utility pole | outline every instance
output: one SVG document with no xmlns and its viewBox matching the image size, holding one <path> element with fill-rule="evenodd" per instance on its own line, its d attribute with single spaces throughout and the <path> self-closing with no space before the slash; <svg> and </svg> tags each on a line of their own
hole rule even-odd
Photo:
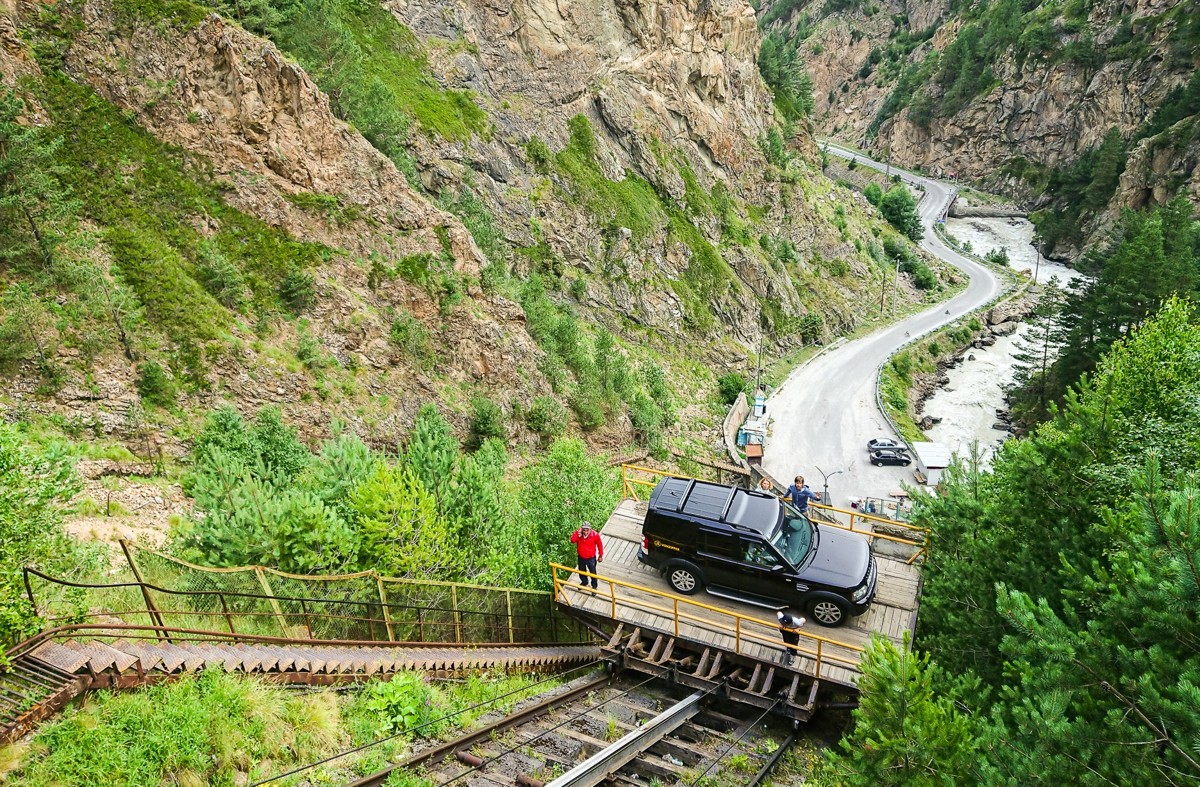
<svg viewBox="0 0 1200 787">
<path fill-rule="evenodd" d="M 1036 245 L 1037 255 L 1037 261 L 1035 265 L 1034 282 L 1036 285 L 1037 281 L 1038 273 L 1040 269 L 1040 262 L 1042 254 L 1041 248 L 1042 248 L 1040 243 Z"/>
<path fill-rule="evenodd" d="M 896 265 L 894 277 L 894 284 L 892 305 L 891 314 L 895 314 L 898 286 L 898 280 L 900 261 L 900 257 L 898 254 L 895 259 Z"/>
<path fill-rule="evenodd" d="M 760 313 L 760 326 L 758 347 L 757 366 L 755 380 L 755 392 L 757 393 L 761 388 L 762 359 L 764 330 L 762 324 L 762 316 Z"/>
</svg>

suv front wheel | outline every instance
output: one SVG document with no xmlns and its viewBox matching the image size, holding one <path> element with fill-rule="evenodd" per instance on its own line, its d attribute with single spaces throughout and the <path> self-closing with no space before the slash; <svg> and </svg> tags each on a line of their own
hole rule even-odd
<svg viewBox="0 0 1200 787">
<path fill-rule="evenodd" d="M 845 601 L 835 596 L 823 595 L 816 598 L 808 604 L 809 617 L 819 624 L 828 627 L 840 627 L 849 619 L 849 607 Z"/>
<path fill-rule="evenodd" d="M 702 587 L 702 581 L 699 571 L 692 565 L 688 563 L 675 563 L 668 566 L 667 571 L 667 579 L 674 590 L 685 595 L 691 595 L 699 591 Z"/>
</svg>

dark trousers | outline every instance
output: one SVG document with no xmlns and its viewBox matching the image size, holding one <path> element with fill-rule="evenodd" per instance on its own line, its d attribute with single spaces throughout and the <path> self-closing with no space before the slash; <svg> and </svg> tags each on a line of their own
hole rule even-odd
<svg viewBox="0 0 1200 787">
<path fill-rule="evenodd" d="M 577 558 L 577 569 L 581 572 L 597 573 L 597 557 L 587 558 L 580 557 Z M 580 576 L 580 585 L 587 586 L 590 578 L 581 573 Z M 591 577 L 591 585 L 594 589 L 598 587 L 598 581 L 595 577 Z"/>
<path fill-rule="evenodd" d="M 786 650 L 789 656 L 794 656 L 798 655 L 798 649 L 794 646 L 798 646 L 799 636 L 798 632 L 781 629 L 781 635 L 784 642 L 787 646 Z"/>
</svg>

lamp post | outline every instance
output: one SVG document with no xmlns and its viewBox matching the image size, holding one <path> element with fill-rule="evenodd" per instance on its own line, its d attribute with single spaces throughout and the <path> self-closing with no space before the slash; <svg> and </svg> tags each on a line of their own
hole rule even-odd
<svg viewBox="0 0 1200 787">
<path fill-rule="evenodd" d="M 844 472 L 844 469 L 840 469 L 832 472 L 833 473 L 826 473 L 818 467 L 815 468 L 823 475 L 823 493 L 821 502 L 827 505 L 831 505 L 829 495 L 828 479 Z"/>
<path fill-rule="evenodd" d="M 898 254 L 895 259 L 896 265 L 894 279 L 894 284 L 892 306 L 891 312 L 894 317 L 895 312 L 898 287 L 898 280 L 900 261 L 900 257 Z"/>
</svg>

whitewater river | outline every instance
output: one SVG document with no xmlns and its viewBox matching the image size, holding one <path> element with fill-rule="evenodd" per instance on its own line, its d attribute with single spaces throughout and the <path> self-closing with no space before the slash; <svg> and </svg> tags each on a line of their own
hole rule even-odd
<svg viewBox="0 0 1200 787">
<path fill-rule="evenodd" d="M 967 455 L 973 442 L 978 442 L 986 464 L 997 445 L 1008 433 L 991 428 L 997 422 L 996 410 L 1004 407 L 1003 388 L 1012 381 L 1014 360 L 1030 331 L 1029 324 L 1022 324 L 1013 335 L 998 337 L 994 346 L 968 350 L 968 360 L 947 372 L 950 382 L 926 401 L 923 413 L 943 420 L 926 432 L 930 440 L 945 443 L 952 452 Z M 969 241 L 973 252 L 982 256 L 996 248 L 1006 249 L 1013 269 L 1036 271 L 1038 282 L 1047 283 L 1055 276 L 1063 286 L 1078 276 L 1072 269 L 1043 259 L 1038 264 L 1038 254 L 1032 243 L 1034 228 L 1027 220 L 1008 218 L 951 218 L 946 221 L 947 232 L 960 241 Z"/>
</svg>

